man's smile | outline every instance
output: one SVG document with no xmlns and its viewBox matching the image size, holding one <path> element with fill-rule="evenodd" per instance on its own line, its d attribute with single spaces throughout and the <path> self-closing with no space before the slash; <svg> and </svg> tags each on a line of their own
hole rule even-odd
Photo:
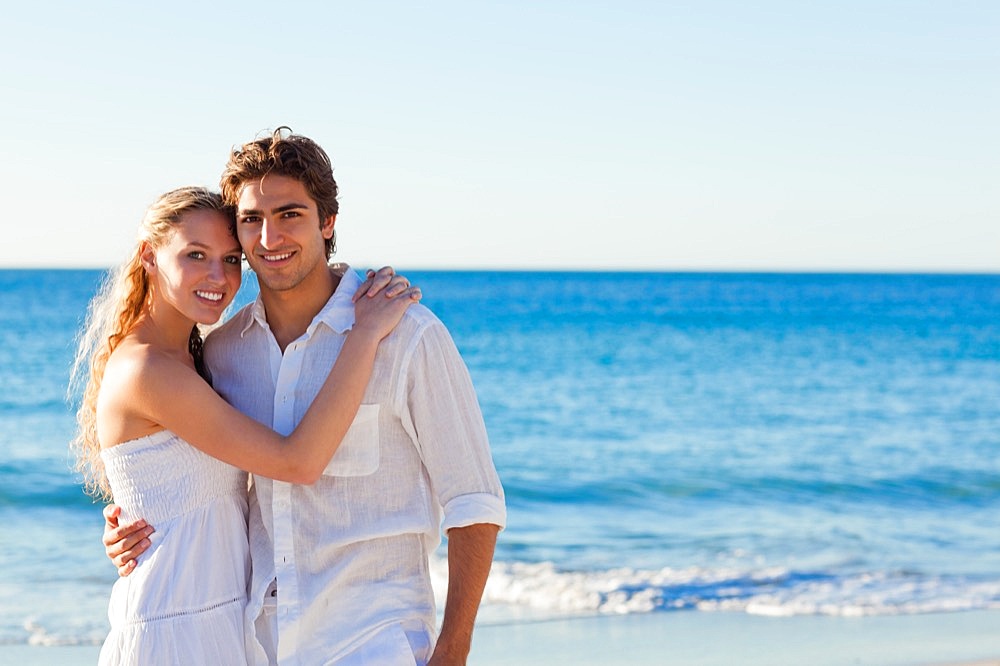
<svg viewBox="0 0 1000 666">
<path fill-rule="evenodd" d="M 258 255 L 266 262 L 279 262 L 289 258 L 295 253 L 291 252 L 283 252 L 285 253 L 271 254 L 264 254 Z"/>
</svg>

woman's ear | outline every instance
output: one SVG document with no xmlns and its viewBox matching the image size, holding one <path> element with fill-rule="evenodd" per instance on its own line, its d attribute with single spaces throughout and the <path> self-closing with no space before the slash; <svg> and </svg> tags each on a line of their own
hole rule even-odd
<svg viewBox="0 0 1000 666">
<path fill-rule="evenodd" d="M 152 276 L 156 274 L 156 259 L 154 250 L 149 243 L 144 241 L 141 245 L 140 250 L 140 260 L 143 267 L 147 273 Z"/>
</svg>

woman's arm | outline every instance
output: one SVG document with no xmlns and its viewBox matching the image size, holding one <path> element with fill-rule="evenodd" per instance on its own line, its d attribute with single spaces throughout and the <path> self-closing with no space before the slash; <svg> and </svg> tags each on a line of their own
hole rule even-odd
<svg viewBox="0 0 1000 666">
<path fill-rule="evenodd" d="M 419 299 L 419 288 L 410 288 L 392 297 L 359 298 L 355 305 L 356 320 L 326 381 L 302 420 L 291 434 L 283 436 L 238 411 L 223 400 L 190 366 L 164 354 L 151 353 L 131 361 L 132 370 L 125 382 L 106 381 L 105 388 L 125 391 L 130 414 L 144 418 L 174 433 L 209 455 L 250 472 L 293 483 L 311 484 L 319 478 L 353 421 L 370 377 L 378 344 L 398 323 L 409 304 Z"/>
</svg>

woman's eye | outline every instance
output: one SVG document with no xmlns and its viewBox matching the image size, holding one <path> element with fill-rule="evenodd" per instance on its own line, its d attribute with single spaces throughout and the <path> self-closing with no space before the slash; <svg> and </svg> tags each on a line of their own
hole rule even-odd
<svg viewBox="0 0 1000 666">
<path fill-rule="evenodd" d="M 225 258 L 225 262 L 235 265 L 239 265 L 241 262 L 241 257 L 239 256 L 232 255 Z"/>
<path fill-rule="evenodd" d="M 193 259 L 200 259 L 204 258 L 204 253 L 203 253 L 199 251 L 193 251 L 188 253 L 188 256 Z"/>
</svg>

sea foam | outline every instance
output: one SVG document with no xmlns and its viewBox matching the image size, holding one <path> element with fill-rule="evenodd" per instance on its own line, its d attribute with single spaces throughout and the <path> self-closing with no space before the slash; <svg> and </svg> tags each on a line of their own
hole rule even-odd
<svg viewBox="0 0 1000 666">
<path fill-rule="evenodd" d="M 907 572 L 870 572 L 838 573 L 792 571 L 781 568 L 744 569 L 691 567 L 644 570 L 625 567 L 591 571 L 563 571 L 553 563 L 495 562 L 482 601 L 492 617 L 531 615 L 539 619 L 585 614 L 626 614 L 681 610 L 741 612 L 765 616 L 819 615 L 848 617 L 852 616 L 895 615 L 974 610 L 1000 609 L 1000 578 L 929 575 Z M 444 560 L 436 557 L 432 569 L 439 605 L 443 603 L 447 582 L 447 566 Z"/>
</svg>

